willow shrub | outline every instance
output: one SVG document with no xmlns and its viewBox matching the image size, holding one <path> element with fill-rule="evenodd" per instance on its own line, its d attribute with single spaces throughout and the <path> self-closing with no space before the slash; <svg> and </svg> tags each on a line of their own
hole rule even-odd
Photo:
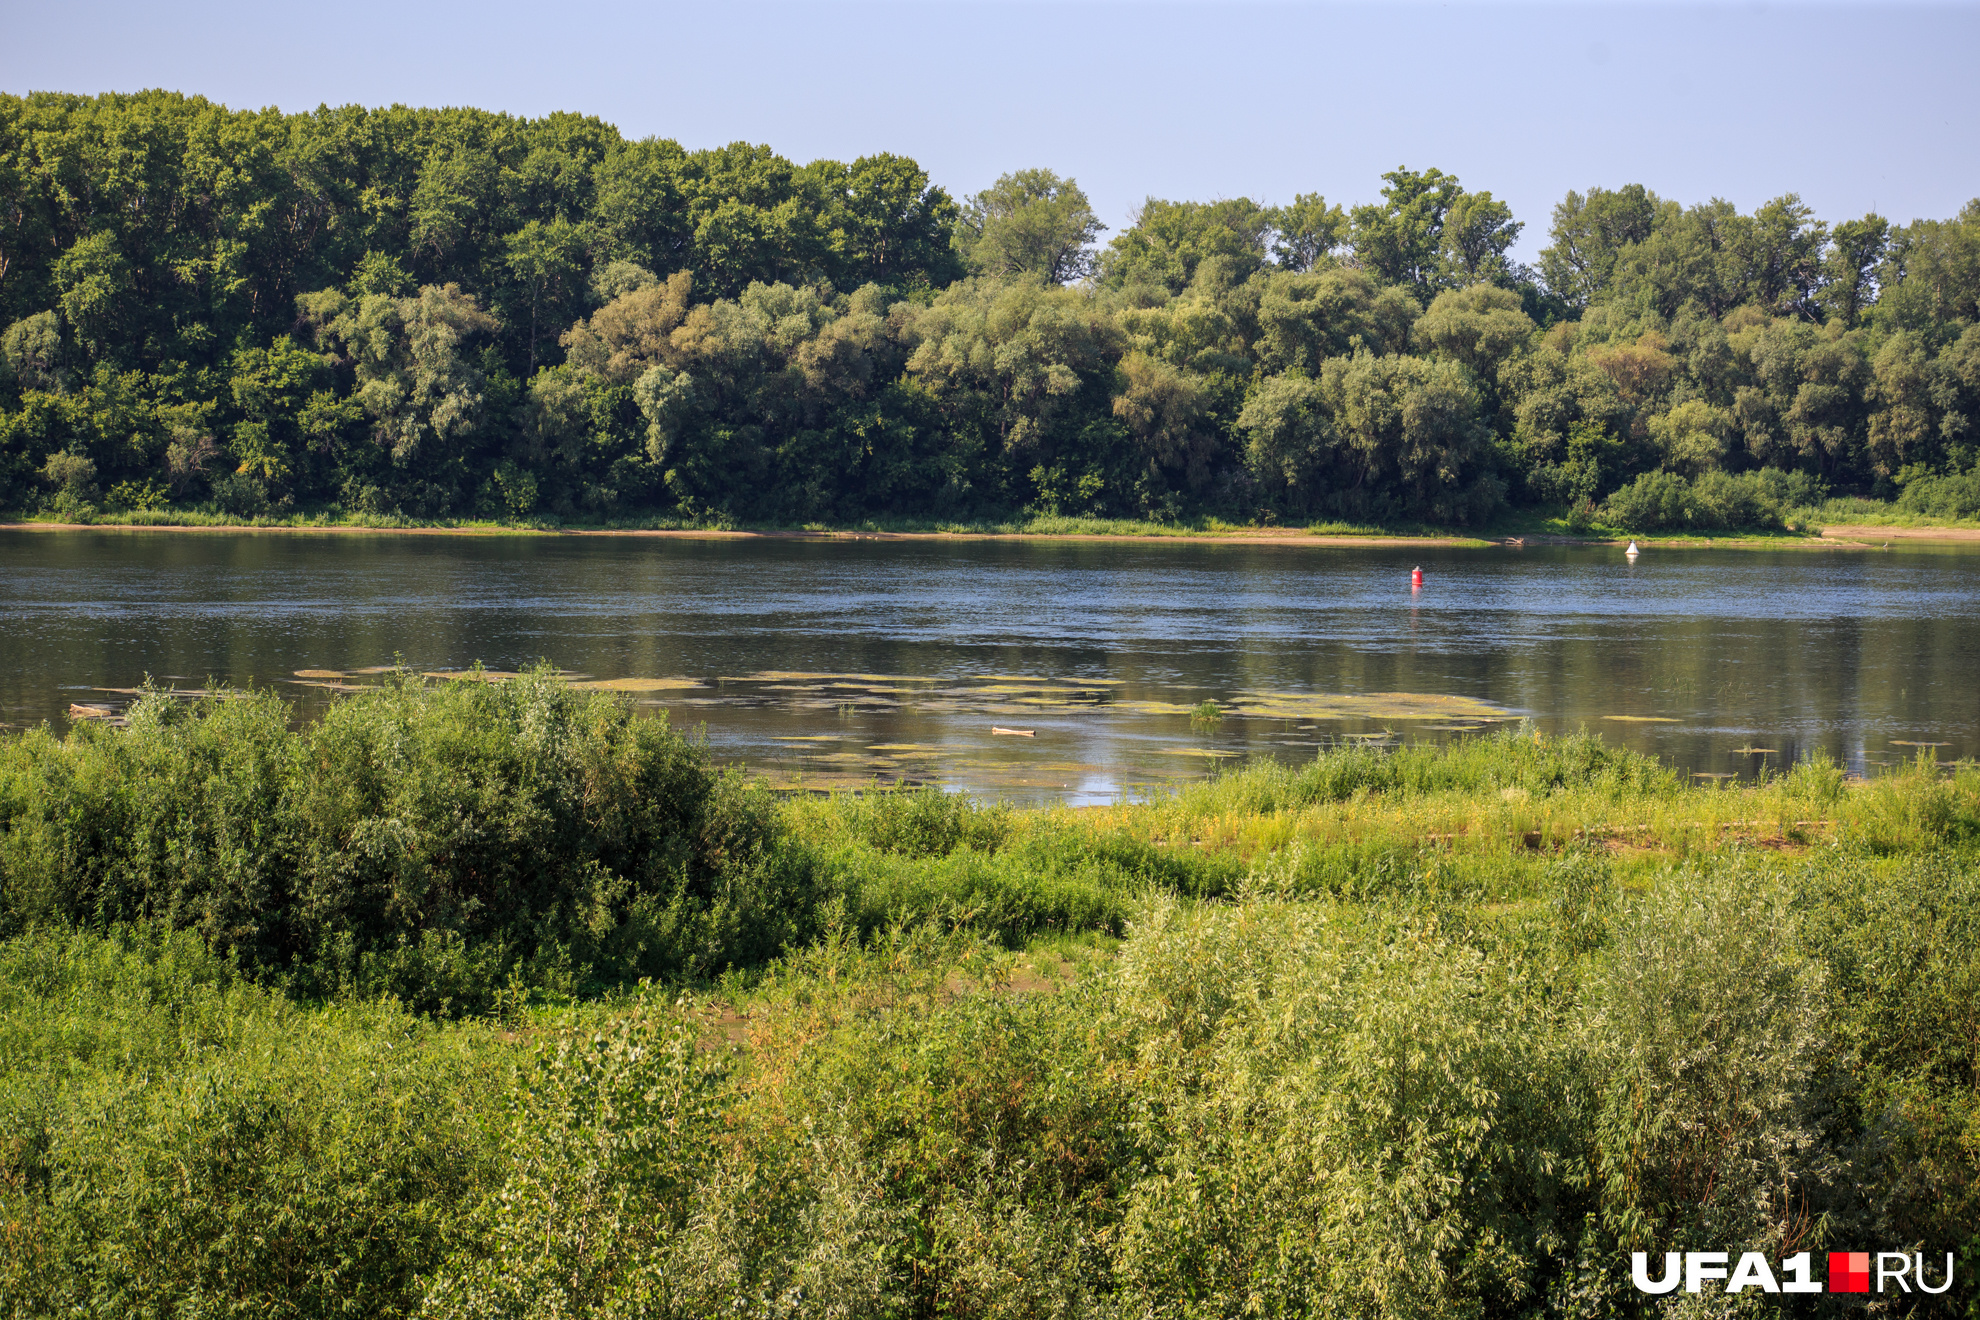
<svg viewBox="0 0 1980 1320">
<path fill-rule="evenodd" d="M 485 1029 L 439 1025 L 386 1003 L 309 1010 L 247 981 L 192 933 L 118 928 L 106 933 L 43 930 L 0 942 L 0 1315 L 61 1315 L 314 1317 L 407 1314 L 418 1308 L 423 1277 L 443 1260 L 477 1188 L 500 1176 L 500 1097 L 514 1085 L 506 1053 Z"/>
<path fill-rule="evenodd" d="M 1098 986 L 1072 988 L 1062 996 L 950 995 L 950 977 L 985 975 L 996 958 L 976 937 L 927 923 L 859 942 L 846 929 L 779 964 L 750 1006 L 752 1048 L 745 1064 L 703 1049 L 668 1007 L 644 1002 L 601 1027 L 577 1029 L 543 1043 L 512 1113 L 506 1178 L 478 1203 L 459 1246 L 433 1279 L 424 1314 L 435 1317 L 582 1315 L 602 1317 L 1027 1316 L 1092 1314 L 1108 1289 L 1108 1252 L 1094 1229 L 1111 1221 L 1110 1180 L 1136 1162 L 1122 1093 L 1096 1065 L 1092 1038 Z"/>
<path fill-rule="evenodd" d="M 42 925 L 96 927 L 149 920 L 196 932 L 251 973 L 305 996 L 391 993 L 422 1009 L 484 1009 L 508 987 L 580 992 L 644 976 L 696 976 L 769 956 L 803 934 L 812 901 L 773 847 L 773 808 L 767 796 L 712 768 L 703 749 L 657 719 L 638 718 L 607 694 L 576 691 L 540 671 L 505 682 L 426 683 L 408 675 L 336 702 L 319 723 L 295 730 L 288 707 L 270 693 L 219 692 L 191 705 L 154 693 L 135 702 L 126 730 L 80 726 L 61 740 L 42 730 L 0 743 L 0 933 Z"/>
<path fill-rule="evenodd" d="M 1973 956 L 1980 890 L 1957 856 L 1890 860 L 1837 848 L 1792 861 L 1728 851 L 1620 888 L 1600 856 L 1568 855 L 1543 866 L 1552 901 L 1477 907 L 1402 891 L 1374 904 L 1287 900 L 1247 889 L 1226 903 L 1155 899 L 1140 907 L 1117 957 L 1053 993 L 1010 993 L 994 943 L 935 922 L 859 935 L 849 924 L 771 964 L 737 1002 L 748 1051 L 713 1049 L 710 1001 L 650 991 L 598 1008 L 539 1011 L 523 1044 L 477 1024 L 437 1024 L 388 1005 L 305 1008 L 249 983 L 194 936 L 36 932 L 0 944 L 0 1291 L 22 1313 L 703 1316 L 1628 1316 L 1648 1313 L 1627 1283 L 1628 1251 L 1674 1243 L 1781 1253 L 1900 1241 L 1978 1261 Z M 1921 1300 L 1917 1314 L 1954 1314 L 1962 1299 Z"/>
<path fill-rule="evenodd" d="M 1562 1241 L 1556 1203 L 1573 1131 L 1527 1101 L 1534 1091 L 1568 1090 L 1567 1058 L 1549 1033 L 1541 1004 L 1521 997 L 1502 970 L 1416 913 L 1388 918 L 1330 905 L 1245 901 L 1235 909 L 1157 907 L 1122 952 L 1111 1036 L 1125 1045 L 1146 1116 L 1149 1162 L 1124 1195 L 1117 1274 L 1144 1314 L 1192 1314 L 1181 1298 L 1210 1300 L 1203 1314 L 1338 1313 L 1393 1316 L 1466 1314 L 1488 1296 L 1515 1311 L 1531 1307 L 1544 1283 L 1542 1247 Z"/>
<path fill-rule="evenodd" d="M 1962 1273 L 1967 1277 L 1980 1268 L 1980 1031 L 1980 875 L 1970 856 L 1944 851 L 1905 861 L 1844 857 L 1810 871 L 1798 890 L 1803 940 L 1826 969 L 1838 1086 L 1837 1121 L 1862 1134 L 1854 1210 L 1894 1241 L 1917 1241 L 1963 1248 Z"/>
<path fill-rule="evenodd" d="M 454 1251 L 432 1280 L 423 1310 L 433 1316 L 596 1315 L 676 1315 L 672 1300 L 692 1278 L 670 1267 L 669 1250 L 687 1230 L 695 1192 L 721 1168 L 726 1072 L 721 1055 L 698 1052 L 694 1029 L 665 1012 L 640 1003 L 596 1030 L 567 1031 L 541 1044 L 504 1107 L 503 1176 L 465 1209 Z"/>
</svg>

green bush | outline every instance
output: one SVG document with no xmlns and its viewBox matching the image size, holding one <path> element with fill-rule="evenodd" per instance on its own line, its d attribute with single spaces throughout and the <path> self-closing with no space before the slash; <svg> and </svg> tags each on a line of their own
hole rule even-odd
<svg viewBox="0 0 1980 1320">
<path fill-rule="evenodd" d="M 127 730 L 81 726 L 61 741 L 42 730 L 0 743 L 0 931 L 152 920 L 194 931 L 255 975 L 304 995 L 392 993 L 425 1010 L 483 1009 L 510 983 L 574 992 L 645 976 L 701 975 L 770 956 L 803 933 L 811 904 L 804 880 L 776 855 L 768 796 L 710 768 L 704 751 L 655 719 L 634 719 L 624 704 L 532 672 L 509 682 L 425 683 L 407 676 L 335 703 L 319 724 L 292 731 L 288 707 L 269 694 L 221 692 L 189 705 L 155 693 L 135 703 Z"/>
<path fill-rule="evenodd" d="M 1003 844 L 1010 832 L 1010 813 L 1005 807 L 980 805 L 965 795 L 926 787 L 912 790 L 894 789 L 841 797 L 838 803 L 846 827 L 853 836 L 880 851 L 911 857 L 943 857 L 964 846 L 990 852 Z"/>
<path fill-rule="evenodd" d="M 1805 944 L 1827 970 L 1833 1049 L 1845 1083 L 1840 1107 L 1844 1131 L 1857 1134 L 1852 1160 L 1860 1167 L 1858 1213 L 1894 1240 L 1919 1241 L 1969 1252 L 1968 1270 L 1980 1262 L 1980 1155 L 1972 1136 L 1980 1127 L 1980 959 L 1980 877 L 1967 859 L 1944 854 L 1892 863 L 1845 857 L 1811 869 L 1796 890 Z"/>
<path fill-rule="evenodd" d="M 434 1316 L 484 1317 L 543 1314 L 609 1316 L 678 1314 L 671 1304 L 692 1282 L 672 1267 L 668 1249 L 686 1230 L 697 1187 L 717 1171 L 725 1097 L 723 1060 L 698 1055 L 693 1030 L 641 1004 L 603 1030 L 563 1033 L 537 1047 L 533 1064 L 508 1099 L 503 1146 L 504 1175 L 467 1210 L 451 1256 L 428 1284 L 423 1311 Z"/>
<path fill-rule="evenodd" d="M 493 1114 L 510 1085 L 505 1057 L 483 1033 L 439 1028 L 387 1004 L 306 1011 L 242 979 L 193 933 L 118 927 L 107 933 L 39 931 L 0 944 L 0 1313 L 20 1317 L 79 1314 L 328 1316 L 408 1314 L 418 1306 L 423 1277 L 439 1264 L 477 1188 L 500 1171 Z"/>
<path fill-rule="evenodd" d="M 1696 507 L 1689 482 L 1681 474 L 1659 470 L 1644 474 L 1612 493 L 1603 504 L 1602 515 L 1604 519 L 1626 529 L 1644 531 L 1691 525 Z"/>
<path fill-rule="evenodd" d="M 1627 1250 L 1652 1250 L 1657 1243 L 1678 1240 L 1785 1244 L 1793 1237 L 1798 1206 L 1832 1173 L 1835 1153 L 1820 1142 L 1817 1073 L 1827 1042 L 1824 968 L 1802 950 L 1797 915 L 1781 886 L 1745 867 L 1680 877 L 1639 898 L 1619 921 L 1613 951 L 1588 1003 L 1587 1047 L 1605 1081 L 1596 1126 L 1605 1223 Z"/>
<path fill-rule="evenodd" d="M 1795 510 L 1820 502 L 1827 495 L 1819 480 L 1805 473 L 1768 468 L 1736 474 L 1713 470 L 1692 481 L 1679 474 L 1662 470 L 1643 474 L 1610 495 L 1603 508 L 1603 519 L 1629 531 L 1773 529 L 1788 527 Z"/>
<path fill-rule="evenodd" d="M 1980 517 L 1980 468 L 1963 473 L 1942 475 L 1919 475 L 1905 482 L 1896 504 L 1901 511 L 1947 520 L 1962 520 Z"/>
</svg>

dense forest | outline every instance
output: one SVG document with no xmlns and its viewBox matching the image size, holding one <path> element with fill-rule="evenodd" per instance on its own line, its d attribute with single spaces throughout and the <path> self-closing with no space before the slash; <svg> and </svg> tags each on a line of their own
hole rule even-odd
<svg viewBox="0 0 1980 1320">
<path fill-rule="evenodd" d="M 1508 256 L 1523 227 L 1503 202 L 1437 169 L 1391 171 L 1371 203 L 1146 200 L 1130 227 L 1109 235 L 1074 180 L 1029 168 L 956 200 L 901 156 L 794 164 L 757 145 L 693 152 L 571 113 L 531 120 L 467 109 L 231 110 L 196 97 L 159 93 L 0 96 L 0 507 L 67 516 L 177 508 L 246 519 L 309 510 L 343 516 L 787 523 L 1041 515 L 1464 524 L 1535 506 L 1640 525 L 1762 525 L 1830 493 L 1871 496 L 1944 517 L 1980 513 L 1980 201 L 1949 220 L 1820 220 L 1792 193 L 1745 214 L 1720 199 L 1686 206 L 1635 184 L 1569 194 L 1555 207 L 1537 269 Z"/>
</svg>

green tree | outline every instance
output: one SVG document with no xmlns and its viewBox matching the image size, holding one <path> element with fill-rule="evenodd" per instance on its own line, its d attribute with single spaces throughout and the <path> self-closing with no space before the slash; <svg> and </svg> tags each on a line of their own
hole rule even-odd
<svg viewBox="0 0 1980 1320">
<path fill-rule="evenodd" d="M 1572 191 L 1554 208 L 1549 235 L 1552 242 L 1540 255 L 1540 271 L 1549 289 L 1576 308 L 1585 307 L 1608 290 L 1618 258 L 1625 248 L 1648 239 L 1661 201 L 1641 184 L 1630 184 L 1614 191 L 1592 187 L 1586 196 Z"/>
<path fill-rule="evenodd" d="M 501 324 L 455 286 L 428 286 L 414 296 L 396 299 L 376 294 L 354 301 L 334 289 L 302 297 L 297 304 L 319 347 L 329 351 L 354 374 L 354 398 L 370 418 L 373 440 L 398 474 L 391 479 L 400 502 L 443 513 L 460 500 L 464 478 L 462 444 L 483 426 L 488 378 L 485 361 L 473 350 L 476 338 L 497 334 Z"/>
<path fill-rule="evenodd" d="M 1528 342 L 1536 327 L 1521 309 L 1519 296 L 1510 291 L 1482 283 L 1440 294 L 1412 329 L 1412 339 L 1421 347 L 1465 364 L 1476 380 L 1489 389 L 1496 385 L 1500 363 Z"/>
<path fill-rule="evenodd" d="M 1648 423 L 1651 436 L 1659 450 L 1662 465 L 1673 471 L 1694 477 L 1725 465 L 1730 455 L 1736 422 L 1728 409 L 1716 407 L 1702 398 L 1692 398 L 1678 404 L 1667 412 L 1652 417 Z"/>
<path fill-rule="evenodd" d="M 830 202 L 808 183 L 798 168 L 766 146 L 739 142 L 715 150 L 693 153 L 682 160 L 678 176 L 691 238 L 688 266 L 695 274 L 697 288 L 725 297 L 737 297 L 752 283 L 806 283 L 830 276 L 834 256 L 826 228 Z M 646 263 L 657 269 L 670 269 L 680 264 L 657 259 Z"/>
<path fill-rule="evenodd" d="M 1329 206 L 1323 196 L 1315 194 L 1298 194 L 1290 205 L 1268 211 L 1268 222 L 1273 234 L 1271 252 L 1274 260 L 1282 269 L 1297 273 L 1315 270 L 1346 238 L 1349 223 L 1341 205 Z"/>
<path fill-rule="evenodd" d="M 1139 286 L 1179 293 L 1196 278 L 1200 264 L 1219 259 L 1226 282 L 1239 282 L 1265 264 L 1274 213 L 1245 197 L 1207 203 L 1175 202 L 1149 198 L 1137 213 L 1133 225 L 1114 238 L 1099 259 L 1097 272 L 1101 281 L 1113 288 Z"/>
<path fill-rule="evenodd" d="M 1481 283 L 1510 284 L 1513 272 L 1506 253 L 1524 226 L 1513 219 L 1509 206 L 1495 199 L 1488 190 L 1474 193 L 1462 193 L 1452 201 L 1445 215 L 1441 236 L 1441 256 L 1444 282 L 1457 288 Z"/>
<path fill-rule="evenodd" d="M 677 271 L 663 283 L 654 281 L 649 273 L 634 267 L 637 274 L 625 275 L 634 286 L 619 293 L 585 320 L 576 323 L 561 339 L 568 363 L 576 371 L 616 384 L 629 384 L 658 363 L 678 364 L 678 356 L 673 350 L 671 336 L 685 320 L 691 307 L 692 277 L 688 271 Z"/>
<path fill-rule="evenodd" d="M 580 227 L 560 218 L 547 223 L 535 219 L 504 240 L 507 266 L 521 282 L 528 310 L 528 375 L 535 375 L 540 340 L 550 327 L 564 325 L 583 286 L 582 275 L 586 257 L 586 236 Z"/>
<path fill-rule="evenodd" d="M 1328 491 L 1338 440 L 1320 383 L 1299 371 L 1262 378 L 1248 393 L 1235 427 L 1244 440 L 1244 460 L 1251 475 L 1271 497 L 1304 514 L 1322 507 L 1321 499 Z"/>
<path fill-rule="evenodd" d="M 864 284 L 945 286 L 963 273 L 953 242 L 961 212 L 945 191 L 932 185 L 925 170 L 908 158 L 886 154 L 859 158 L 848 167 L 828 160 L 805 166 L 804 175 L 831 200 L 830 241 L 836 257 L 831 279 L 841 288 L 854 288 Z"/>
<path fill-rule="evenodd" d="M 1823 253 L 1828 244 L 1827 227 L 1797 195 L 1790 193 L 1760 206 L 1746 224 L 1738 227 L 1735 251 L 1743 267 L 1739 273 L 1745 301 L 1781 315 L 1792 315 L 1815 321 L 1821 314 L 1816 294 L 1823 281 Z"/>
<path fill-rule="evenodd" d="M 64 389 L 64 377 L 61 369 L 62 341 L 60 318 L 55 311 L 45 311 L 12 324 L 0 338 L 0 353 L 19 388 L 53 393 Z"/>
<path fill-rule="evenodd" d="M 959 214 L 956 243 L 971 271 L 996 276 L 1033 274 L 1060 286 L 1088 277 L 1095 269 L 1091 245 L 1103 228 L 1084 193 L 1072 178 L 1062 178 L 1049 169 L 1035 168 L 1002 175 L 991 187 L 970 197 Z"/>
<path fill-rule="evenodd" d="M 1130 352 L 1121 359 L 1122 386 L 1113 398 L 1113 412 L 1126 426 L 1148 471 L 1158 474 L 1174 469 L 1185 487 L 1201 490 L 1209 482 L 1220 438 L 1209 417 L 1215 401 L 1209 380 L 1143 353 Z"/>
<path fill-rule="evenodd" d="M 1353 482 L 1341 495 L 1341 511 L 1410 517 L 1445 523 L 1468 523 L 1483 519 L 1497 507 L 1505 487 L 1490 473 L 1492 433 L 1481 416 L 1482 398 L 1462 364 L 1403 356 L 1381 357 L 1365 353 L 1327 361 L 1320 378 L 1321 394 L 1340 440 L 1340 457 Z"/>
<path fill-rule="evenodd" d="M 306 439 L 301 426 L 325 368 L 321 357 L 297 346 L 289 336 L 280 336 L 268 349 L 244 348 L 235 353 L 230 382 L 232 401 L 243 417 L 235 426 L 230 446 L 239 474 L 251 477 L 278 494 L 297 476 L 297 468 Z"/>
<path fill-rule="evenodd" d="M 738 298 L 694 308 L 662 344 L 653 329 L 673 313 L 665 293 L 631 293 L 592 318 L 588 332 L 597 342 L 573 347 L 574 364 L 600 363 L 623 376 L 642 362 L 649 363 L 631 384 L 631 394 L 645 422 L 645 456 L 672 499 L 691 516 L 810 519 L 865 505 L 866 498 L 907 497 L 945 479 L 902 469 L 917 466 L 941 429 L 917 437 L 902 423 L 919 419 L 914 401 L 892 385 L 899 377 L 906 348 L 898 341 L 888 292 L 873 284 L 837 298 L 817 286 L 755 285 Z"/>
<path fill-rule="evenodd" d="M 1617 296 L 1645 307 L 1668 319 L 1692 301 L 1714 317 L 1721 317 L 1743 305 L 1754 305 L 1772 314 L 1817 318 L 1820 311 L 1815 295 L 1822 282 L 1822 253 L 1827 241 L 1826 226 L 1816 221 L 1797 195 L 1791 194 L 1769 201 L 1748 217 L 1721 198 L 1687 209 L 1668 202 L 1657 208 L 1649 235 L 1619 251 L 1610 272 Z"/>
<path fill-rule="evenodd" d="M 1039 482 L 1029 474 L 1059 472 L 1063 479 L 1105 485 L 1108 467 L 1120 460 L 1120 431 L 1111 411 L 1115 371 L 1125 347 L 1120 328 L 1083 293 L 1027 282 L 979 279 L 960 282 L 901 324 L 908 379 L 926 392 L 950 434 L 962 436 L 994 466 L 983 474 L 986 501 L 1023 503 Z"/>
<path fill-rule="evenodd" d="M 1728 319 L 1732 344 L 1750 363 L 1750 382 L 1735 391 L 1734 408 L 1748 453 L 1765 465 L 1810 471 L 1833 483 L 1875 477 L 1866 444 L 1874 371 L 1866 333 L 1846 330 L 1838 323 L 1818 327 L 1798 318 L 1770 318 L 1745 308 L 1737 317 Z"/>
<path fill-rule="evenodd" d="M 1967 203 L 1957 218 L 1945 221 L 1921 220 L 1892 230 L 1877 280 L 1880 291 L 1876 321 L 1921 332 L 1938 341 L 1954 339 L 1963 328 L 1980 319 L 1980 198 Z"/>
<path fill-rule="evenodd" d="M 490 230 L 500 183 L 500 165 L 490 151 L 450 140 L 432 148 L 418 176 L 409 207 L 410 251 L 417 268 L 433 276 L 446 272 L 457 257 L 472 257 L 474 247 Z"/>
<path fill-rule="evenodd" d="M 1261 285 L 1256 315 L 1257 333 L 1251 347 L 1259 365 L 1270 374 L 1294 370 L 1316 377 L 1326 359 L 1351 355 L 1363 349 L 1380 355 L 1406 351 L 1412 326 L 1423 312 L 1421 306 L 1403 288 L 1380 286 L 1365 269 L 1337 268 L 1310 274 L 1272 276 Z"/>
<path fill-rule="evenodd" d="M 1840 222 L 1831 233 L 1831 246 L 1823 261 L 1823 285 L 1817 298 L 1829 316 L 1839 319 L 1846 326 L 1854 326 L 1876 297 L 1876 271 L 1885 256 L 1890 230 L 1889 222 L 1873 213 L 1859 220 Z"/>
<path fill-rule="evenodd" d="M 1464 194 L 1457 178 L 1434 168 L 1420 173 L 1401 167 L 1384 174 L 1383 203 L 1356 206 L 1350 212 L 1355 259 L 1385 282 L 1408 286 L 1420 300 L 1427 301 L 1443 284 L 1439 258 L 1443 250 L 1446 213 Z"/>
<path fill-rule="evenodd" d="M 688 155 L 678 143 L 668 140 L 648 139 L 621 144 L 608 154 L 595 171 L 596 202 L 591 220 L 603 253 L 655 270 L 678 270 L 690 264 L 693 229 L 688 216 L 684 184 Z"/>
<path fill-rule="evenodd" d="M 130 270 L 113 234 L 99 230 L 80 239 L 54 263 L 54 279 L 61 292 L 60 306 L 64 318 L 95 357 L 103 357 L 122 347 L 119 332 L 123 327 L 126 300 L 133 288 Z"/>
</svg>

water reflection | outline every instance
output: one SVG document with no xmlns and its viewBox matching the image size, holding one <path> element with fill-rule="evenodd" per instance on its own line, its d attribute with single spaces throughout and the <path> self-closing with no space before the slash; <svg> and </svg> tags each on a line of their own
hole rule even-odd
<svg viewBox="0 0 1980 1320">
<path fill-rule="evenodd" d="M 704 724 L 717 752 L 788 783 L 920 779 L 1024 798 L 1097 801 L 1203 773 L 1219 754 L 1305 756 L 1326 740 L 1393 729 L 1406 738 L 1453 738 L 1493 715 L 1528 715 L 1556 731 L 1587 727 L 1695 772 L 1748 774 L 1823 747 L 1863 771 L 1913 755 L 1927 741 L 1945 758 L 1980 753 L 1980 593 L 1964 546 L 1898 550 L 1648 551 L 1633 565 L 1613 548 L 1384 549 L 1165 543 L 683 541 L 655 539 L 0 532 L 0 720 L 62 722 L 71 702 L 143 677 L 283 684 L 306 713 L 332 698 L 295 671 L 355 671 L 400 659 L 420 669 L 514 668 L 540 658 L 595 679 L 682 680 L 631 694 L 685 724 Z M 1463 699 L 1455 715 L 1374 702 L 1352 710 L 1287 706 L 1310 694 L 1411 694 Z M 845 675 L 886 676 L 896 691 L 805 689 Z M 1206 698 L 1232 708 L 1214 728 L 1192 728 L 1186 711 Z M 1038 688 L 999 703 L 954 695 L 1001 683 Z M 1035 739 L 990 734 L 1023 711 Z M 779 687 L 759 674 L 811 675 Z"/>
</svg>

